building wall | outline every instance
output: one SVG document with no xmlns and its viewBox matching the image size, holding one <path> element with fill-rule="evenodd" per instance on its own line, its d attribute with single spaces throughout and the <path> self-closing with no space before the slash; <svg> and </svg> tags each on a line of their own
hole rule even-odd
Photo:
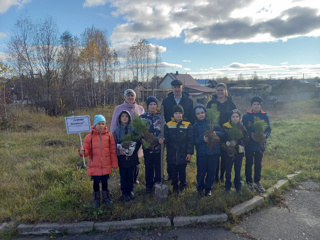
<svg viewBox="0 0 320 240">
<path fill-rule="evenodd" d="M 161 83 L 158 88 L 161 89 L 171 89 L 172 87 L 171 85 L 172 79 L 168 74 Z"/>
</svg>

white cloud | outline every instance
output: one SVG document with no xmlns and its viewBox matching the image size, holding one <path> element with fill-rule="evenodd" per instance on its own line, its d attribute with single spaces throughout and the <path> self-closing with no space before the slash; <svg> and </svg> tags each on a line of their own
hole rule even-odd
<svg viewBox="0 0 320 240">
<path fill-rule="evenodd" d="M 192 70 L 189 68 L 183 68 L 183 70 L 188 71 Z"/>
<path fill-rule="evenodd" d="M 1 0 L 0 7 L 0 14 L 4 13 L 12 6 L 17 6 L 21 7 L 26 3 L 32 0 Z"/>
<path fill-rule="evenodd" d="M 206 76 L 211 78 L 222 77 L 229 77 L 235 79 L 241 74 L 242 74 L 244 78 L 249 78 L 256 72 L 260 78 L 270 78 L 268 77 L 277 78 L 283 78 L 287 77 L 302 78 L 302 77 L 309 78 L 320 77 L 320 64 L 310 65 L 289 65 L 285 64 L 275 65 L 270 65 L 251 63 L 241 63 L 235 62 L 221 68 L 217 68 L 203 69 L 198 72 L 189 72 L 193 77 L 200 78 Z"/>
<path fill-rule="evenodd" d="M 82 5 L 85 7 L 90 7 L 102 5 L 107 4 L 105 3 L 109 1 L 107 0 L 86 0 L 84 4 Z"/>
<path fill-rule="evenodd" d="M 0 32 L 0 40 L 1 40 L 6 37 L 7 37 L 7 34 Z"/>
<path fill-rule="evenodd" d="M 181 62 L 191 63 L 191 60 L 184 60 Z"/>
<path fill-rule="evenodd" d="M 302 36 L 320 36 L 320 5 L 314 0 L 271 0 L 267 1 L 261 0 L 238 0 L 240 1 L 228 0 L 223 1 L 215 0 L 211 1 L 203 0 L 194 1 L 188 0 L 156 0 L 152 1 L 146 0 L 108 0 L 116 10 L 112 14 L 115 16 L 123 18 L 127 23 L 117 25 L 112 34 L 111 39 L 115 41 L 119 41 L 130 40 L 134 38 L 144 38 L 148 39 L 152 38 L 163 39 L 170 38 L 185 37 L 185 43 L 198 42 L 207 43 L 230 44 L 241 42 L 267 42 L 280 40 L 285 41 L 290 38 L 294 38 Z M 101 0 L 96 2 L 106 2 Z"/>
<path fill-rule="evenodd" d="M 160 67 L 160 68 L 164 68 L 166 69 L 170 68 L 173 69 L 182 68 L 182 65 L 178 64 L 163 62 L 161 62 Z"/>
</svg>

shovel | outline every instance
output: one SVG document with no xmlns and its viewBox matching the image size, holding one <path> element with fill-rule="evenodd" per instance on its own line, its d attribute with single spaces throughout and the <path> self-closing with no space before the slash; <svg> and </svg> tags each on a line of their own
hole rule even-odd
<svg viewBox="0 0 320 240">
<path fill-rule="evenodd" d="M 163 200 L 167 199 L 168 195 L 168 190 L 169 188 L 167 184 L 164 184 L 164 173 L 163 175 L 164 169 L 163 165 L 164 151 L 164 143 L 162 143 L 161 146 L 161 183 L 159 183 L 155 184 L 155 195 L 159 200 Z M 162 105 L 161 108 L 161 138 L 164 138 L 164 109 Z"/>
</svg>

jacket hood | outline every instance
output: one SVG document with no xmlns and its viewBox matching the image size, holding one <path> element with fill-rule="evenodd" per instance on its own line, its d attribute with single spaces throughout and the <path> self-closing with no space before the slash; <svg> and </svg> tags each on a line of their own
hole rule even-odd
<svg viewBox="0 0 320 240">
<path fill-rule="evenodd" d="M 202 104 L 198 104 L 194 107 L 193 111 L 196 121 L 199 121 L 197 118 L 195 110 L 199 107 L 203 108 L 206 114 L 207 110 L 206 107 Z"/>
<path fill-rule="evenodd" d="M 129 117 L 129 122 L 128 123 L 129 125 L 132 120 L 132 117 L 129 111 L 125 110 L 123 110 L 119 113 L 118 117 L 118 121 L 120 125 L 121 121 L 120 117 L 122 113 L 127 113 Z"/>
</svg>

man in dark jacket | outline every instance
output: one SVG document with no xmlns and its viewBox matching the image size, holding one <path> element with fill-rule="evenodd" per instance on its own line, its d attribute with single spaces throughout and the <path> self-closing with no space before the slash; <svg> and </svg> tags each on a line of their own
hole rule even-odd
<svg viewBox="0 0 320 240">
<path fill-rule="evenodd" d="M 183 90 L 183 86 L 181 81 L 179 80 L 174 80 L 171 82 L 172 88 L 172 92 L 168 94 L 168 96 L 163 100 L 162 104 L 164 107 L 164 112 L 165 122 L 169 122 L 173 116 L 173 106 L 177 105 L 178 104 L 182 106 L 184 110 L 184 120 L 191 122 L 193 125 L 195 121 L 193 111 L 193 101 L 189 98 L 189 94 L 182 91 Z"/>
<path fill-rule="evenodd" d="M 179 80 L 174 80 L 171 82 L 172 88 L 172 92 L 168 94 L 168 96 L 163 100 L 162 104 L 164 108 L 164 116 L 166 123 L 170 122 L 172 117 L 173 117 L 173 107 L 178 104 L 182 106 L 184 110 L 184 120 L 189 121 L 193 125 L 195 121 L 193 111 L 193 102 L 189 97 L 188 93 L 183 92 L 183 86 L 181 81 Z M 167 181 L 171 179 L 169 165 L 167 165 L 167 171 L 168 175 L 166 179 Z"/>
<path fill-rule="evenodd" d="M 173 188 L 173 192 L 177 194 L 179 193 L 179 189 L 182 193 L 186 185 L 186 169 L 187 163 L 189 163 L 194 152 L 194 147 L 193 130 L 192 125 L 188 122 L 182 120 L 184 112 L 182 105 L 175 105 L 173 108 L 174 113 L 174 117 L 164 127 L 165 141 L 167 152 L 167 163 L 170 167 Z M 178 190 L 178 183 L 180 179 L 180 185 Z"/>
</svg>

